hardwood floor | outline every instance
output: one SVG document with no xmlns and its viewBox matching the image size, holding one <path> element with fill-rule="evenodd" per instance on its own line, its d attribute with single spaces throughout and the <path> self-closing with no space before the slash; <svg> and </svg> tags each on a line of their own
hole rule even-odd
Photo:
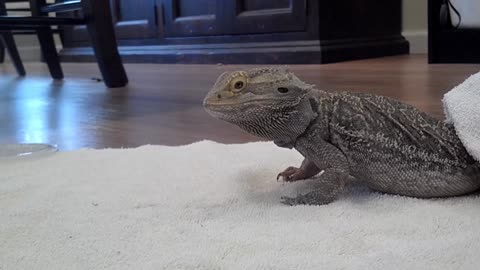
<svg viewBox="0 0 480 270">
<path fill-rule="evenodd" d="M 211 65 L 177 65 L 127 64 L 126 68 L 131 82 L 128 87 L 120 89 L 106 89 L 103 83 L 94 79 L 99 76 L 99 71 L 95 64 L 77 64 L 63 63 L 66 80 L 54 82 L 49 78 L 47 67 L 40 63 L 26 64 L 27 74 L 26 78 L 17 78 L 13 67 L 7 64 L 0 65 L 0 143 L 25 142 L 43 142 L 57 144 L 62 151 L 88 147 L 94 148 L 125 147 L 134 147 L 146 144 L 180 145 L 206 139 L 227 143 L 237 143 L 258 140 L 235 127 L 212 118 L 201 108 L 201 101 L 220 73 L 226 70 L 242 69 L 249 66 Z M 441 99 L 444 93 L 480 69 L 480 65 L 428 65 L 425 55 L 414 55 L 382 58 L 325 65 L 294 65 L 289 68 L 303 79 L 325 90 L 348 90 L 374 93 L 393 97 L 412 104 L 438 117 L 443 117 Z"/>
</svg>

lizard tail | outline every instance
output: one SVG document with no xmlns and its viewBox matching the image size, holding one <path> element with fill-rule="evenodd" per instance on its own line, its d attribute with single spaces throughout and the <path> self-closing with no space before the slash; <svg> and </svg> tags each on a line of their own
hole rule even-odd
<svg viewBox="0 0 480 270">
<path fill-rule="evenodd" d="M 444 111 L 446 116 L 446 121 L 453 124 L 457 134 L 462 143 L 471 156 L 480 162 L 480 72 L 469 77 L 462 83 L 445 94 L 443 98 Z"/>
</svg>

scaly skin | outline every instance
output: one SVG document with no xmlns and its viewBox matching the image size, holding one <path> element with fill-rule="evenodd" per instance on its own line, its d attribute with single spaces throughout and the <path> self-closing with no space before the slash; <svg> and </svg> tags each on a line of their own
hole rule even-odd
<svg viewBox="0 0 480 270">
<path fill-rule="evenodd" d="M 290 167 L 278 175 L 288 181 L 295 181 L 314 178 L 316 185 L 313 191 L 293 198 L 283 197 L 282 202 L 289 205 L 302 204 L 327 204 L 336 199 L 350 180 L 355 179 L 364 183 L 374 190 L 394 194 L 425 198 L 464 195 L 480 188 L 480 165 L 468 153 L 457 136 L 453 126 L 421 112 L 414 107 L 389 98 L 370 94 L 342 93 L 331 93 L 315 89 L 285 69 L 265 68 L 245 71 L 227 72 L 220 76 L 212 89 L 205 98 L 204 107 L 212 116 L 236 125 L 252 134 L 275 142 L 278 146 L 297 149 L 305 158 L 300 168 Z M 317 176 L 320 171 L 324 172 Z"/>
</svg>

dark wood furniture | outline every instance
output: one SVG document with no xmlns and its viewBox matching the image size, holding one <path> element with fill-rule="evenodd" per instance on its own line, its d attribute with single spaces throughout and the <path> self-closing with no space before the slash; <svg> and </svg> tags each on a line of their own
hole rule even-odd
<svg viewBox="0 0 480 270">
<path fill-rule="evenodd" d="M 14 66 L 19 76 L 25 76 L 26 72 L 19 54 L 17 46 L 13 36 L 12 32 L 8 31 L 3 31 L 5 32 L 0 32 L 0 62 L 4 62 L 5 56 L 5 50 L 7 50 L 11 59 L 12 63 Z M 0 0 L 0 16 L 6 16 L 7 14 L 6 2 L 20 2 L 26 0 Z"/>
<path fill-rule="evenodd" d="M 53 36 L 51 26 L 56 25 L 84 25 L 88 32 L 95 56 L 106 85 L 109 87 L 121 87 L 126 85 L 128 81 L 121 59 L 118 53 L 115 34 L 112 23 L 112 18 L 110 8 L 108 1 L 102 0 L 89 0 L 63 1 L 53 4 L 47 4 L 45 0 L 29 0 L 32 16 L 16 17 L 18 16 L 0 16 L 0 32 L 9 34 L 13 31 L 35 30 L 38 37 L 43 56 L 54 79 L 63 79 L 63 72 L 59 60 Z M 77 18 L 55 17 L 49 17 L 48 13 L 60 13 L 75 10 L 81 10 L 82 16 Z M 5 0 L 0 0 L 0 5 L 5 7 Z"/>
<path fill-rule="evenodd" d="M 450 25 L 442 25 L 440 22 L 440 11 L 443 0 L 428 0 L 428 59 L 429 63 L 480 63 L 480 29 L 457 29 Z"/>
<path fill-rule="evenodd" d="M 376 0 L 191 0 L 111 0 L 116 32 L 121 47 L 120 51 L 124 60 L 130 62 L 195 63 L 322 63 L 408 53 L 409 48 L 408 43 L 401 35 L 401 0 L 380 1 Z M 69 61 L 92 61 L 93 52 L 87 48 L 88 42 L 85 28 L 75 26 L 64 28 L 64 49 L 61 53 L 62 59 Z"/>
</svg>

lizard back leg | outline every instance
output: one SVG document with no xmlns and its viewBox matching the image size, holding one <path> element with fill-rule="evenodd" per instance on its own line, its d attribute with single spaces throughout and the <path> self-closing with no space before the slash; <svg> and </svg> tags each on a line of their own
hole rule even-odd
<svg viewBox="0 0 480 270">
<path fill-rule="evenodd" d="M 349 159 L 351 162 L 351 172 L 354 177 L 368 185 L 372 189 L 386 193 L 425 198 L 432 197 L 442 197 L 463 195 L 474 191 L 480 188 L 480 164 L 472 162 L 468 164 L 458 162 L 456 159 L 439 159 L 434 156 L 410 154 L 397 148 L 388 148 L 380 146 L 374 147 L 377 151 L 369 151 L 367 146 L 363 147 L 351 148 L 349 152 Z"/>
<path fill-rule="evenodd" d="M 368 172 L 363 178 L 369 187 L 376 190 L 388 193 L 407 196 L 427 198 L 432 197 L 442 197 L 463 195 L 480 189 L 480 171 L 478 167 L 472 166 L 465 168 L 450 167 L 446 166 L 442 167 L 429 168 L 428 164 L 424 164 L 407 168 L 398 163 L 392 162 L 379 164 L 371 163 L 367 166 Z"/>
</svg>

